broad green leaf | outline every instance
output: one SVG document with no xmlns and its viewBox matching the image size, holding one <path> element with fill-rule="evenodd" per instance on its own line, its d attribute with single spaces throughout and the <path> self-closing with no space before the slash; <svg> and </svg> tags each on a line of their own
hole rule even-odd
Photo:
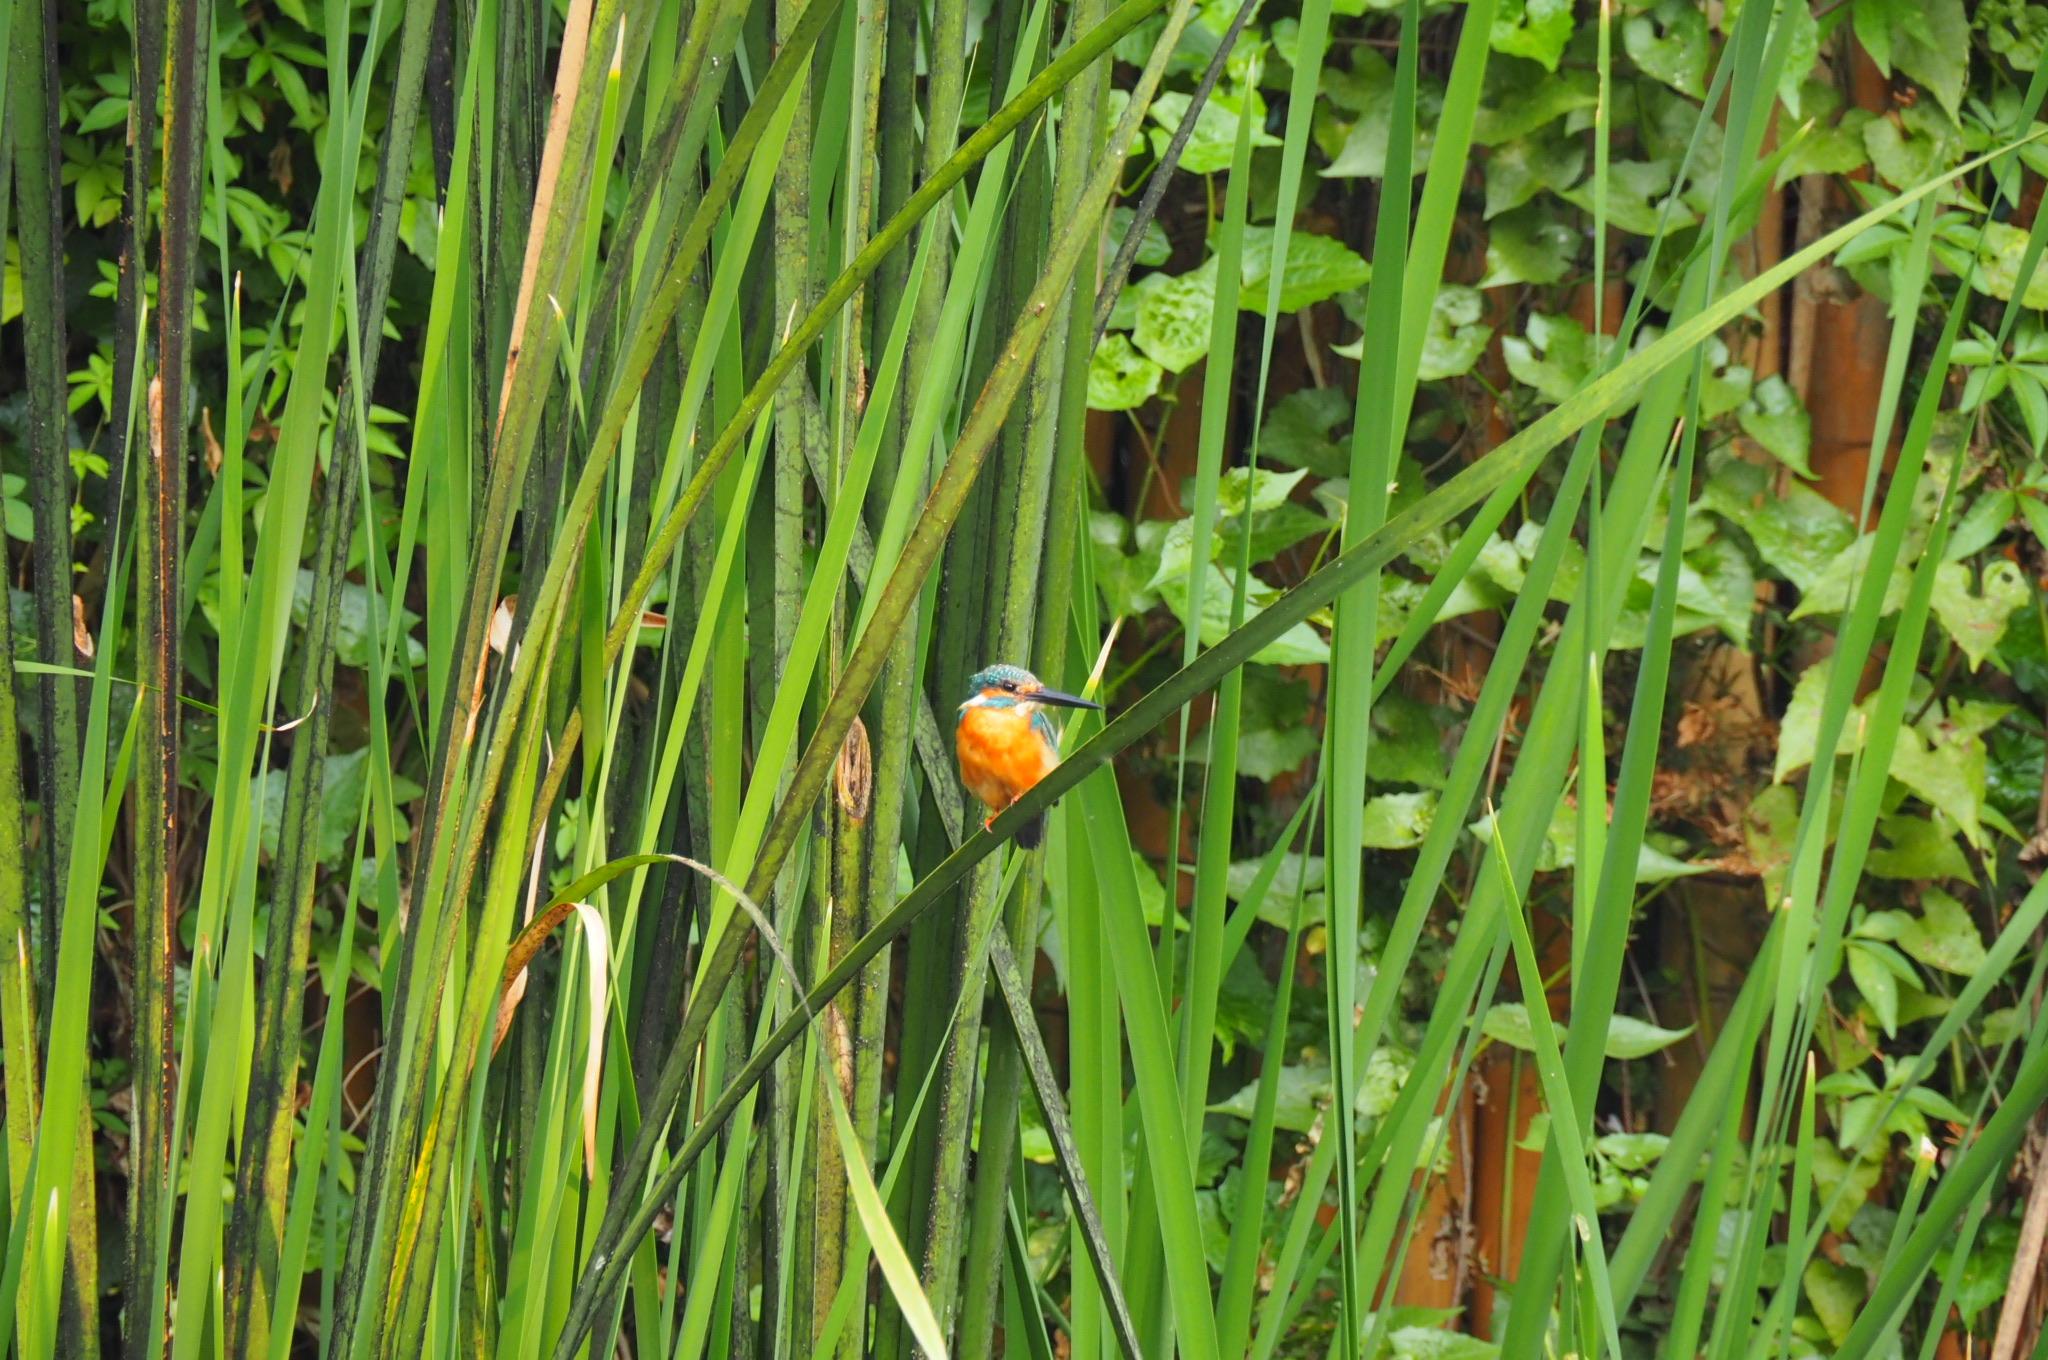
<svg viewBox="0 0 2048 1360">
<path fill-rule="evenodd" d="M 1145 299 L 1150 293 L 1163 286 L 1176 276 L 1155 272 L 1146 274 L 1125 284 L 1121 289 L 1111 311 L 1108 324 L 1111 328 L 1128 330 L 1136 324 L 1139 311 Z"/>
<path fill-rule="evenodd" d="M 1863 124 L 1864 143 L 1873 167 L 1884 181 L 1898 188 L 1908 188 L 1940 175 L 1961 160 L 1966 150 L 1959 130 L 1937 109 L 1923 102 L 1907 108 L 1894 118 L 1874 118 Z"/>
<path fill-rule="evenodd" d="M 1808 174 L 1847 175 L 1867 165 L 1870 159 L 1865 138 L 1865 127 L 1876 115 L 1867 110 L 1858 108 L 1845 111 L 1834 123 L 1818 123 L 1801 128 L 1778 169 L 1775 183 L 1780 186 Z"/>
<path fill-rule="evenodd" d="M 1802 119 L 1814 116 L 1816 112 L 1805 99 L 1805 93 L 1815 85 L 1809 78 L 1818 63 L 1822 38 L 1817 21 L 1808 7 L 1794 5 L 1780 7 L 1777 21 L 1791 26 L 1778 85 L 1780 97 L 1792 118 Z"/>
<path fill-rule="evenodd" d="M 1150 269 L 1156 269 L 1166 264 L 1171 255 L 1171 243 L 1160 223 L 1155 218 L 1148 221 L 1135 257 L 1135 263 Z M 1136 216 L 1135 208 L 1119 207 L 1112 212 L 1111 240 L 1120 243 L 1125 239 Z"/>
<path fill-rule="evenodd" d="M 1857 40 L 1883 75 L 1889 78 L 1892 73 L 1891 56 L 1892 0 L 1851 0 L 1851 16 Z"/>
<path fill-rule="evenodd" d="M 1596 1138 L 1592 1144 L 1602 1157 L 1619 1168 L 1631 1171 L 1643 1170 L 1655 1164 L 1663 1155 L 1669 1144 L 1669 1136 L 1655 1133 L 1610 1133 Z"/>
<path fill-rule="evenodd" d="M 1282 728 L 1266 727 L 1248 727 L 1241 731 L 1237 747 L 1237 766 L 1241 775 L 1260 780 L 1270 780 L 1297 769 L 1320 748 L 1320 741 L 1314 728 L 1302 724 Z"/>
<path fill-rule="evenodd" d="M 1304 1133 L 1313 1127 L 1332 1090 L 1327 1065 L 1287 1064 L 1280 1069 L 1274 1113 L 1276 1127 Z M 1254 1078 L 1224 1100 L 1209 1105 L 1209 1112 L 1228 1115 L 1247 1120 L 1253 1118 L 1260 1083 Z"/>
<path fill-rule="evenodd" d="M 1604 1051 L 1609 1059 L 1626 1060 L 1648 1056 L 1671 1046 L 1691 1034 L 1691 1027 L 1681 1030 L 1665 1029 L 1625 1015 L 1617 1014 L 1610 1017 Z M 1526 1003 L 1494 1003 L 1482 1020 L 1481 1031 L 1488 1037 L 1522 1051 L 1536 1052 L 1536 1043 Z"/>
<path fill-rule="evenodd" d="M 1488 63 L 1484 93 L 1474 121 L 1474 141 L 1480 146 L 1493 146 L 1533 131 L 1571 113 L 1595 106 L 1599 100 L 1597 75 L 1590 69 L 1568 66 L 1552 74 L 1534 61 L 1505 57 Z"/>
<path fill-rule="evenodd" d="M 1921 963 L 1948 973 L 1971 976 L 1986 965 L 1986 951 L 1976 923 L 1965 906 L 1952 896 L 1937 888 L 1927 887 L 1921 891 L 1921 917 L 1909 920 L 1899 934 L 1898 946 Z"/>
<path fill-rule="evenodd" d="M 2017 497 L 2009 490 L 1994 490 L 1981 493 L 1956 522 L 1944 548 L 1944 561 L 1954 562 L 1973 556 L 1991 545 L 2001 534 L 2017 513 Z"/>
<path fill-rule="evenodd" d="M 1354 1106 L 1354 1113 L 1363 1118 L 1377 1121 L 1393 1109 L 1403 1086 L 1412 1070 L 1413 1063 L 1408 1057 L 1384 1045 L 1375 1048 L 1366 1060 Z"/>
<path fill-rule="evenodd" d="M 1421 381 L 1436 381 L 1459 376 L 1469 371 L 1483 353 L 1493 328 L 1479 323 L 1483 310 L 1483 300 L 1478 290 L 1465 285 L 1447 284 L 1440 288 L 1433 304 L 1418 373 Z"/>
<path fill-rule="evenodd" d="M 1824 657 L 1803 671 L 1796 682 L 1780 724 L 1778 747 L 1773 774 L 1774 782 L 1779 783 L 1811 763 L 1816 752 L 1819 722 L 1832 665 L 1832 657 Z M 1848 755 L 1861 748 L 1863 725 L 1853 719 L 1845 724 L 1838 742 L 1837 757 Z"/>
<path fill-rule="evenodd" d="M 1326 882 L 1326 866 L 1323 857 L 1312 855 L 1289 854 L 1282 856 L 1267 895 L 1289 900 L 1298 892 L 1310 893 L 1322 890 Z M 1250 859 L 1232 863 L 1226 877 L 1227 893 L 1232 900 L 1240 900 L 1253 889 L 1263 866 L 1263 859 Z"/>
<path fill-rule="evenodd" d="M 355 751 L 325 756 L 317 824 L 317 853 L 322 864 L 338 868 L 350 853 L 363 800 L 371 748 L 365 747 Z M 284 768 L 274 768 L 262 774 L 262 846 L 266 856 L 274 857 L 278 851 L 288 774 Z M 391 771 L 393 801 L 403 804 L 418 798 L 424 790 L 400 772 Z M 395 826 L 401 840 L 407 839 L 410 827 L 402 820 Z"/>
<path fill-rule="evenodd" d="M 1548 129 L 1503 143 L 1492 149 L 1485 162 L 1486 198 L 1484 216 L 1489 219 L 1522 206 L 1543 191 L 1560 192 L 1572 186 L 1584 172 L 1588 154 L 1582 139 L 1566 135 L 1553 135 Z"/>
<path fill-rule="evenodd" d="M 1899 1019 L 1899 980 L 1878 952 L 1879 946 L 1852 941 L 1846 949 L 1848 969 L 1856 986 L 1887 1035 L 1896 1035 Z"/>
<path fill-rule="evenodd" d="M 1986 749 L 1982 738 L 1937 726 L 1932 740 L 1915 727 L 1901 726 L 1888 773 L 1928 805 L 1953 818 L 1969 843 L 1982 849 L 1986 842 L 1982 821 L 1986 780 Z"/>
<path fill-rule="evenodd" d="M 1237 467 L 1225 472 L 1218 480 L 1216 499 L 1218 515 L 1227 517 L 1241 515 L 1248 509 L 1254 512 L 1268 511 L 1286 505 L 1307 474 L 1301 471 L 1279 472 L 1261 468 Z"/>
<path fill-rule="evenodd" d="M 1156 929 L 1166 926 L 1168 917 L 1165 886 L 1150 863 L 1134 847 L 1130 853 L 1137 898 L 1146 924 Z M 1188 928 L 1185 919 L 1176 911 L 1173 915 L 1175 927 L 1182 930 Z"/>
<path fill-rule="evenodd" d="M 1647 74 L 1696 100 L 1705 98 L 1704 82 L 1711 51 L 1711 42 L 1704 9 L 1685 0 L 1660 0 L 1647 14 L 1632 15 L 1622 23 L 1623 43 L 1630 57 Z"/>
<path fill-rule="evenodd" d="M 1240 773 L 1259 779 L 1270 779 L 1297 767 L 1320 746 L 1318 731 L 1311 720 L 1311 696 L 1307 684 L 1264 667 L 1244 671 L 1237 762 Z M 1206 758 L 1209 747 L 1207 742 L 1197 742 L 1191 754 Z"/>
<path fill-rule="evenodd" d="M 1434 819 L 1437 795 L 1432 789 L 1418 792 L 1377 794 L 1367 801 L 1363 816 L 1361 844 L 1366 848 L 1386 850 L 1410 849 L 1421 843 Z"/>
<path fill-rule="evenodd" d="M 1331 86 L 1332 102 L 1356 112 L 1357 116 L 1321 174 L 1327 178 L 1379 178 L 1385 175 L 1388 143 L 1393 125 L 1394 71 L 1386 59 L 1367 46 L 1356 50 L 1352 72 L 1347 77 L 1333 67 L 1325 67 L 1325 79 Z M 1411 172 L 1418 175 L 1426 171 L 1443 105 L 1443 92 L 1427 82 L 1416 93 L 1415 135 L 1412 149 Z"/>
<path fill-rule="evenodd" d="M 1131 338 L 1138 350 L 1168 372 L 1180 373 L 1207 354 L 1212 329 L 1211 320 L 1215 305 L 1215 263 L 1213 259 L 1185 275 L 1169 277 L 1148 289 L 1139 301 Z"/>
<path fill-rule="evenodd" d="M 1548 71 L 1554 71 L 1573 32 L 1573 6 L 1569 0 L 1500 0 L 1489 36 L 1490 45 L 1495 51 L 1536 61 Z"/>
<path fill-rule="evenodd" d="M 1444 732 L 1441 715 L 1425 703 L 1389 688 L 1374 705 L 1368 774 L 1377 782 L 1415 785 L 1424 788 L 1441 788 L 1448 772 L 1443 746 Z"/>
<path fill-rule="evenodd" d="M 2019 285 L 2019 271 L 2024 262 L 2029 233 L 2009 223 L 1986 222 L 1981 225 L 1976 254 L 1981 269 L 1975 282 L 1983 291 L 2000 300 L 2010 300 Z M 2031 308 L 2048 308 L 2048 268 L 2037 262 L 2034 274 L 2026 283 L 2023 304 Z"/>
<path fill-rule="evenodd" d="M 1738 417 L 1742 429 L 1749 437 L 1800 476 L 1810 479 L 1814 476 L 1810 465 L 1811 421 L 1805 407 L 1782 376 L 1773 374 L 1756 384 L 1748 401 L 1741 407 Z"/>
<path fill-rule="evenodd" d="M 1746 653 L 1750 648 L 1752 627 L 1758 606 L 1754 573 L 1744 551 L 1727 538 L 1715 537 L 1687 559 L 1687 566 L 1682 578 L 1696 574 L 1706 592 L 1704 613 L 1715 621 L 1729 640 Z"/>
<path fill-rule="evenodd" d="M 1149 521 L 1138 526 L 1135 534 L 1127 521 L 1112 512 L 1091 511 L 1089 519 L 1091 558 L 1097 584 L 1112 617 L 1141 614 L 1158 603 L 1158 597 L 1149 584 L 1156 572 L 1167 525 Z M 1135 539 L 1135 550 L 1126 550 Z"/>
<path fill-rule="evenodd" d="M 1497 1360 L 1501 1348 L 1495 1343 L 1462 1333 L 1424 1326 L 1407 1326 L 1392 1329 L 1387 1336 L 1388 1354 L 1392 1360 Z"/>
<path fill-rule="evenodd" d="M 1610 162 L 1607 206 L 1610 227 L 1645 237 L 1687 226 L 1696 221 L 1696 213 L 1681 200 L 1672 198 L 1673 164 L 1663 160 L 1622 160 Z M 1560 197 L 1590 213 L 1595 203 L 1592 183 L 1587 181 L 1561 193 Z"/>
<path fill-rule="evenodd" d="M 1894 815 L 1880 820 L 1878 830 L 1886 845 L 1873 845 L 1865 864 L 1873 876 L 1926 882 L 1947 878 L 1973 879 L 1970 864 L 1956 843 L 1953 830 L 1936 822 L 1941 815 L 1938 809 L 1929 817 Z"/>
<path fill-rule="evenodd" d="M 1859 537 L 1828 563 L 1789 616 L 1797 620 L 1824 613 L 1840 613 L 1848 609 L 1863 580 L 1871 573 L 1870 559 L 1876 543 L 1876 534 L 1866 534 Z M 1880 606 L 1881 615 L 1894 614 L 1904 605 L 1911 584 L 1912 566 L 1909 554 L 1902 553 L 1893 565 Z"/>
<path fill-rule="evenodd" d="M 2016 70 L 2031 72 L 2038 68 L 2044 45 L 2048 40 L 2048 8 L 2021 0 L 1980 0 L 1975 17 L 1975 26 L 1993 52 L 2011 63 Z"/>
<path fill-rule="evenodd" d="M 1861 1312 L 1866 1296 L 1865 1278 L 1861 1271 L 1838 1265 L 1817 1256 L 1806 1264 L 1802 1277 L 1805 1294 L 1832 1343 L 1840 1344 Z"/>
<path fill-rule="evenodd" d="M 1591 334 L 1572 316 L 1532 313 L 1523 336 L 1504 337 L 1502 347 L 1507 366 L 1515 379 L 1534 388 L 1543 398 L 1553 404 L 1562 403 L 1578 390 L 1598 367 L 1616 342 L 1612 337 Z"/>
<path fill-rule="evenodd" d="M 1983 569 L 1980 592 L 1972 589 L 1972 571 L 1965 562 L 1945 561 L 1936 571 L 1931 606 L 1942 625 L 1969 659 L 1971 671 L 1977 670 L 1996 649 L 2013 614 L 2028 605 L 2033 595 L 2018 564 L 2004 558 L 1993 559 Z"/>
<path fill-rule="evenodd" d="M 1425 601 L 1428 591 L 1426 583 L 1403 576 L 1388 576 L 1381 583 L 1378 641 L 1385 642 L 1397 636 Z M 1461 579 L 1443 603 L 1432 621 L 1438 622 L 1476 612 L 1499 608 L 1510 602 L 1511 596 L 1479 575 L 1475 574 Z"/>
<path fill-rule="evenodd" d="M 1915 22 L 1894 26 L 1892 36 L 1892 60 L 1895 67 L 1932 93 L 1951 119 L 1959 117 L 1968 77 L 1971 30 L 1962 0 L 1912 0 Z"/>
<path fill-rule="evenodd" d="M 1812 1147 L 1814 1181 L 1824 1203 L 1832 1206 L 1828 1222 L 1837 1233 L 1846 1233 L 1852 1221 L 1884 1174 L 1885 1168 L 1881 1161 L 1848 1161 L 1831 1141 L 1819 1140 Z"/>
<path fill-rule="evenodd" d="M 1141 405 L 1158 391 L 1163 375 L 1162 367 L 1150 357 L 1138 352 L 1124 333 L 1112 331 L 1106 335 L 1091 357 L 1087 391 L 1089 408 L 1107 411 L 1129 410 Z"/>
<path fill-rule="evenodd" d="M 1246 116 L 1242 100 L 1219 89 L 1211 93 L 1197 116 L 1195 126 L 1182 152 L 1181 168 L 1196 174 L 1211 174 L 1227 170 L 1232 161 L 1240 119 Z M 1154 156 L 1162 156 L 1175 128 L 1182 122 L 1193 96 L 1179 91 L 1163 91 L 1153 98 L 1148 114 L 1156 125 L 1149 132 Z M 1266 108 L 1256 89 L 1250 91 L 1251 144 L 1256 147 L 1280 145 L 1280 140 L 1265 131 Z"/>
<path fill-rule="evenodd" d="M 1704 347 L 1706 360 L 1699 397 L 1701 421 L 1712 421 L 1736 409 L 1747 399 L 1755 384 L 1754 374 L 1747 365 L 1735 363 L 1726 343 L 1719 337 L 1715 337 Z"/>
<path fill-rule="evenodd" d="M 1556 218 L 1540 204 L 1530 204 L 1502 215 L 1488 224 L 1485 258 L 1487 270 L 1479 285 L 1482 289 L 1518 284 L 1554 284 L 1565 278 L 1578 258 L 1583 236 L 1577 229 Z"/>
<path fill-rule="evenodd" d="M 1297 623 L 1251 658 L 1263 664 L 1282 665 L 1320 664 L 1329 660 L 1329 642 L 1308 623 Z M 1211 564 L 1204 592 L 1199 634 L 1204 646 L 1214 646 L 1231 632 L 1232 601 L 1235 585 L 1231 575 L 1223 568 Z M 1188 592 L 1184 574 L 1159 582 L 1159 594 L 1184 625 L 1188 624 Z M 1280 592 L 1255 576 L 1248 582 L 1246 618 L 1253 617 L 1280 596 Z"/>
<path fill-rule="evenodd" d="M 345 581 L 340 588 L 339 607 L 335 630 L 335 656 L 342 664 L 358 668 L 368 667 L 381 640 L 371 627 L 371 596 L 368 587 Z M 314 580 L 312 570 L 303 568 L 297 571 L 291 613 L 295 624 L 303 628 L 309 615 Z M 400 619 L 406 662 L 415 668 L 426 663 L 426 648 L 411 634 L 420 617 L 409 610 L 402 610 Z M 391 606 L 389 600 L 380 602 L 380 611 L 388 621 Z"/>
<path fill-rule="evenodd" d="M 1753 543 L 1761 560 L 1805 592 L 1811 592 L 1857 538 L 1850 516 L 1807 486 L 1794 482 L 1781 489 L 1772 486 L 1768 469 L 1732 457 L 1714 468 L 1703 491 L 1700 503 L 1743 531 Z"/>
<path fill-rule="evenodd" d="M 1568 801 L 1560 800 L 1553 812 L 1536 865 L 1538 872 L 1556 872 L 1572 868 L 1577 861 L 1577 811 Z M 1646 840 L 1638 851 L 1636 878 L 1637 883 L 1656 883 L 1707 872 L 1708 866 L 1682 861 Z M 1483 842 L 1492 835 L 1493 814 L 1488 814 L 1467 825 L 1468 831 Z"/>
<path fill-rule="evenodd" d="M 1338 431 L 1350 422 L 1354 402 L 1350 393 L 1333 387 L 1309 387 L 1292 392 L 1271 406 L 1262 425 L 1259 448 L 1261 456 L 1326 477 L 1341 477 L 1348 471 L 1348 457 L 1338 438 Z"/>
<path fill-rule="evenodd" d="M 1626 1015 L 1617 1014 L 1610 1017 L 1604 1050 L 1608 1057 L 1615 1059 L 1632 1059 L 1645 1057 L 1669 1047 L 1692 1033 L 1692 1026 L 1677 1030 L 1666 1029 Z"/>
<path fill-rule="evenodd" d="M 2017 1245 L 2017 1223 L 2011 1218 L 1993 1217 L 1986 1221 L 1977 1241 L 1963 1263 L 1957 1282 L 1955 1303 L 1966 1324 L 1975 1324 L 2006 1296 Z M 1945 1274 L 1951 1267 L 1952 1249 L 1945 1246 L 1935 1252 L 1934 1269 Z"/>
<path fill-rule="evenodd" d="M 1285 272 L 1279 298 L 1279 311 L 1291 313 L 1366 284 L 1371 276 L 1370 266 L 1359 254 L 1332 237 L 1296 230 L 1289 234 Z M 1270 227 L 1251 226 L 1244 229 L 1241 304 L 1245 309 L 1265 313 L 1275 234 Z"/>
</svg>

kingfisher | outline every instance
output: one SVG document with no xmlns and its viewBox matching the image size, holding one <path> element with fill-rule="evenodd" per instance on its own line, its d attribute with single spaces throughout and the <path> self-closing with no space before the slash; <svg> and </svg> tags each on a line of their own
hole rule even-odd
<svg viewBox="0 0 2048 1360">
<path fill-rule="evenodd" d="M 999 663 L 973 675 L 968 699 L 960 705 L 955 748 L 965 786 L 990 809 L 984 828 L 1059 764 L 1058 733 L 1045 709 L 1051 707 L 1101 710 L 1099 703 L 1046 687 L 1026 669 Z M 1043 837 L 1043 814 L 1019 828 L 1015 839 L 1022 848 L 1035 848 Z"/>
</svg>

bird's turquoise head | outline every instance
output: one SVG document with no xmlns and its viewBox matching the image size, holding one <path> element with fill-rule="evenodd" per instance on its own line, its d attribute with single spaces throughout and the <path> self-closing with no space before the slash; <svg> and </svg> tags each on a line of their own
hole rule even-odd
<svg viewBox="0 0 2048 1360">
<path fill-rule="evenodd" d="M 962 716 L 971 708 L 1013 709 L 1022 706 L 1052 706 L 1100 710 L 1101 704 L 1047 687 L 1028 671 L 1015 665 L 996 664 L 979 671 L 970 678 L 968 697 L 961 706 Z"/>
</svg>

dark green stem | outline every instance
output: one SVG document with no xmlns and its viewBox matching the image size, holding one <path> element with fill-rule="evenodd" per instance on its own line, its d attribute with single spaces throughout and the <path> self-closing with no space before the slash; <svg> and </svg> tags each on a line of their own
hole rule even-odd
<svg viewBox="0 0 2048 1360">
<path fill-rule="evenodd" d="M 18 4 L 11 43 L 16 186 L 20 211 L 17 234 L 21 257 L 23 342 L 27 382 L 26 421 L 30 499 L 35 524 L 33 590 L 38 658 L 61 665 L 74 664 L 70 446 L 66 400 L 66 360 L 63 208 L 59 188 L 57 77 L 53 7 L 39 0 Z M 36 745 L 39 801 L 47 830 L 42 888 L 42 1004 L 54 1000 L 61 917 L 80 787 L 79 681 L 52 673 L 42 678 Z M 98 1282 L 97 1215 L 89 1108 L 81 1101 L 60 1334 L 72 1354 L 96 1355 Z M 49 1016 L 37 1017 L 45 1034 Z"/>
<path fill-rule="evenodd" d="M 1049 342 L 1037 358 L 1029 388 L 1024 454 L 1016 481 L 1016 529 L 1000 631 L 1002 656 L 1035 655 L 1056 685 L 1063 669 L 1071 557 L 1047 556 L 1056 464 L 1082 458 L 1081 425 L 1085 418 L 1085 385 L 1090 353 L 1085 307 L 1075 307 L 1076 297 L 1093 298 L 1092 269 L 1060 300 Z M 986 1356 L 992 1343 L 1007 1221 L 1008 1193 L 1023 1075 L 1022 1049 L 1015 1045 L 992 1043 L 988 1057 L 963 1289 L 962 1316 L 957 1341 L 962 1356 Z M 1063 222 L 1076 210 L 1099 145 L 1099 114 L 1107 74 L 1093 69 L 1069 87 L 1052 198 L 1051 221 Z M 1013 898 L 1005 948 L 1031 960 L 1036 955 L 1043 877 L 1027 872 Z M 1086 0 L 1073 13 L 1075 32 L 1100 22 L 1107 0 Z M 1035 627 L 1041 602 L 1041 563 L 1055 564 L 1045 585 L 1045 629 Z M 1071 534 L 1061 534 L 1059 546 L 1070 555 L 1076 548 Z"/>
<path fill-rule="evenodd" d="M 32 590 L 38 660 L 57 666 L 75 666 L 79 659 L 73 640 L 72 490 L 66 388 L 64 237 L 59 175 L 53 11 L 49 0 L 25 0 L 17 6 L 12 38 L 11 115 L 19 215 L 16 231 L 20 249 L 29 495 L 34 523 Z M 52 998 L 63 892 L 79 795 L 79 682 L 68 675 L 42 675 L 35 737 L 37 797 L 46 828 L 42 886 L 44 1004 Z"/>
<path fill-rule="evenodd" d="M 134 948 L 135 1020 L 132 1063 L 135 1085 L 130 1152 L 128 1315 L 127 1354 L 147 1356 L 159 1316 L 167 1317 L 168 1292 L 155 1274 L 157 1245 L 167 1235 L 174 1198 L 171 1159 L 173 1104 L 176 1094 L 173 1027 L 178 893 L 176 873 L 179 727 L 182 526 L 192 318 L 201 200 L 199 155 L 203 143 L 210 8 L 191 0 L 171 0 L 167 16 L 162 227 L 156 369 L 147 398 L 148 443 L 137 466 L 137 651 L 142 725 L 134 816 L 136 873 Z"/>
</svg>

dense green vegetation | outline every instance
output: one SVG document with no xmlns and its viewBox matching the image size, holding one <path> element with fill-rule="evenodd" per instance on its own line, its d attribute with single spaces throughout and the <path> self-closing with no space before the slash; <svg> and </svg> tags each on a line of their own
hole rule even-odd
<svg viewBox="0 0 2048 1360">
<path fill-rule="evenodd" d="M 2046 8 L 2013 0 L 1569 4 L 1564 0 L 561 0 L 0 1 L 0 469 L 11 594 L 1 690 L 0 972 L 7 1154 L 0 1334 L 18 1356 L 377 1356 L 2012 1356 L 2043 1353 L 2048 935 L 2048 295 Z M 988 830 L 953 769 L 953 716 L 972 672 L 1001 659 L 1107 705 L 1065 720 L 1062 767 Z M 1043 851 L 1009 838 L 1050 806 Z"/>
</svg>

